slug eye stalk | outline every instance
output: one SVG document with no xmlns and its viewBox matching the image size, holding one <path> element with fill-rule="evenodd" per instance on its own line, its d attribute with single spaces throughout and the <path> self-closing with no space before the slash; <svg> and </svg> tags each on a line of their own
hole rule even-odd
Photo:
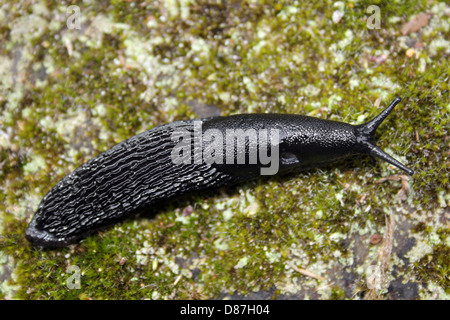
<svg viewBox="0 0 450 320">
<path fill-rule="evenodd" d="M 404 171 L 411 176 L 413 175 L 414 171 L 403 164 L 382 150 L 376 145 L 374 141 L 375 131 L 379 126 L 386 118 L 392 111 L 397 104 L 401 101 L 401 97 L 396 97 L 383 111 L 370 121 L 363 125 L 357 126 L 356 131 L 357 141 L 360 145 L 363 152 L 368 154 L 374 157 L 379 158 L 395 166 Z"/>
</svg>

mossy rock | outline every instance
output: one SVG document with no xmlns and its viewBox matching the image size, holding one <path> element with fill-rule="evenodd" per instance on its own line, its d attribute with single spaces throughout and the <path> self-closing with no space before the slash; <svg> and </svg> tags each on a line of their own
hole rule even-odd
<svg viewBox="0 0 450 320">
<path fill-rule="evenodd" d="M 158 2 L 126 1 L 96 1 L 79 7 L 79 30 L 75 19 L 77 10 L 59 2 L 8 2 L 0 8 L 0 179 L 2 183 L 0 195 L 0 299 L 238 299 L 246 297 L 268 299 L 443 299 L 449 297 L 449 148 L 449 6 L 439 1 L 412 1 L 402 4 L 380 1 L 319 2 L 315 1 L 253 1 L 203 2 L 166 0 Z M 404 100 L 379 129 L 377 145 L 416 170 L 413 179 L 376 183 L 381 178 L 400 174 L 388 164 L 361 157 L 291 176 L 258 181 L 203 196 L 198 195 L 158 209 L 156 216 L 141 215 L 85 239 L 80 244 L 56 250 L 35 250 L 24 238 L 24 232 L 41 198 L 60 179 L 86 161 L 119 142 L 162 123 L 203 116 L 203 112 L 238 113 L 269 112 L 298 113 L 357 124 L 371 118 L 397 94 Z M 431 14 L 428 23 L 415 32 L 402 34 L 402 26 L 420 13 Z M 373 12 L 367 8 L 374 4 L 379 8 L 380 28 L 368 27 Z M 183 209 L 190 204 L 194 209 L 191 215 L 183 215 Z M 79 276 L 79 286 L 73 284 L 74 277 Z"/>
</svg>

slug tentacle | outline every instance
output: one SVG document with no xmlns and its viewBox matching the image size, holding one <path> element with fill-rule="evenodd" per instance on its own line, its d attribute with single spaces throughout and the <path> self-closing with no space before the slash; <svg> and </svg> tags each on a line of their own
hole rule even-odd
<svg viewBox="0 0 450 320">
<path fill-rule="evenodd" d="M 388 107 L 383 110 L 383 111 L 370 121 L 363 125 L 365 133 L 369 134 L 373 137 L 374 135 L 376 130 L 379 126 L 387 117 L 398 103 L 402 101 L 400 97 L 396 97 L 389 105 Z"/>
<path fill-rule="evenodd" d="M 413 171 L 384 152 L 375 145 L 374 138 L 376 129 L 401 100 L 398 96 L 388 107 L 372 120 L 363 125 L 356 126 L 345 123 L 292 114 L 246 114 L 176 122 L 156 127 L 131 138 L 98 155 L 69 174 L 55 185 L 42 200 L 26 232 L 26 238 L 35 245 L 43 247 L 58 247 L 74 243 L 91 233 L 173 198 L 190 193 L 236 184 L 265 175 L 283 174 L 319 166 L 357 154 L 368 154 L 383 159 L 412 175 Z"/>
<path fill-rule="evenodd" d="M 356 127 L 357 140 L 363 153 L 366 153 L 374 157 L 379 158 L 399 168 L 404 171 L 409 175 L 413 175 L 414 171 L 395 159 L 375 145 L 374 138 L 376 130 L 379 126 L 386 118 L 392 111 L 397 104 L 401 101 L 401 97 L 396 97 L 383 111 L 370 121 L 365 124 Z"/>
</svg>

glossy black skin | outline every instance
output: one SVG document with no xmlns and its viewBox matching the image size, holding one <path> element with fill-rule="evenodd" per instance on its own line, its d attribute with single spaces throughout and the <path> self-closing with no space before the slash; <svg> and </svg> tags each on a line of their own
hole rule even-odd
<svg viewBox="0 0 450 320">
<path fill-rule="evenodd" d="M 204 131 L 211 128 L 220 130 L 225 137 L 226 129 L 241 129 L 245 131 L 252 129 L 258 130 L 263 129 L 278 130 L 280 143 L 279 148 L 280 163 L 279 170 L 280 174 L 290 171 L 295 171 L 315 167 L 341 159 L 360 152 L 356 146 L 355 126 L 340 122 L 320 119 L 301 115 L 283 114 L 244 114 L 225 117 L 218 117 L 205 122 L 202 127 Z M 243 180 L 260 175 L 260 163 L 254 165 L 246 164 L 231 164 L 213 165 L 220 170 Z"/>
<path fill-rule="evenodd" d="M 138 212 L 146 210 L 165 200 L 193 192 L 226 186 L 257 178 L 261 164 L 252 165 L 195 163 L 174 165 L 169 157 L 176 143 L 171 140 L 172 131 L 181 129 L 192 130 L 192 120 L 176 122 L 157 127 L 124 141 L 89 161 L 71 173 L 55 185 L 42 200 L 35 215 L 26 232 L 26 238 L 36 246 L 45 247 L 59 247 L 74 243 L 91 233 L 122 220 Z M 363 126 L 355 126 L 344 123 L 319 119 L 300 115 L 280 114 L 245 114 L 203 120 L 203 132 L 212 128 L 223 132 L 227 129 L 278 129 L 280 134 L 280 162 L 279 173 L 308 168 L 332 162 L 357 153 L 368 153 L 374 148 L 373 137 L 377 125 L 369 130 Z"/>
</svg>

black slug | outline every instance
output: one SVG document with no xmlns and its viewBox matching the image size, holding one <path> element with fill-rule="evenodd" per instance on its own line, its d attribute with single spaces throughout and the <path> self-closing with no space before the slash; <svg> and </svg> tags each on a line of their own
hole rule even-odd
<svg viewBox="0 0 450 320">
<path fill-rule="evenodd" d="M 191 192 L 231 185 L 264 175 L 281 174 L 326 164 L 356 154 L 367 154 L 384 160 L 412 175 L 413 171 L 384 152 L 374 144 L 375 130 L 401 100 L 398 96 L 389 106 L 371 121 L 362 125 L 354 125 L 293 114 L 246 114 L 176 122 L 156 127 L 122 142 L 84 164 L 57 183 L 42 200 L 26 232 L 26 238 L 35 245 L 42 247 L 59 247 L 74 243 L 100 228 L 113 224 L 162 201 Z"/>
</svg>

